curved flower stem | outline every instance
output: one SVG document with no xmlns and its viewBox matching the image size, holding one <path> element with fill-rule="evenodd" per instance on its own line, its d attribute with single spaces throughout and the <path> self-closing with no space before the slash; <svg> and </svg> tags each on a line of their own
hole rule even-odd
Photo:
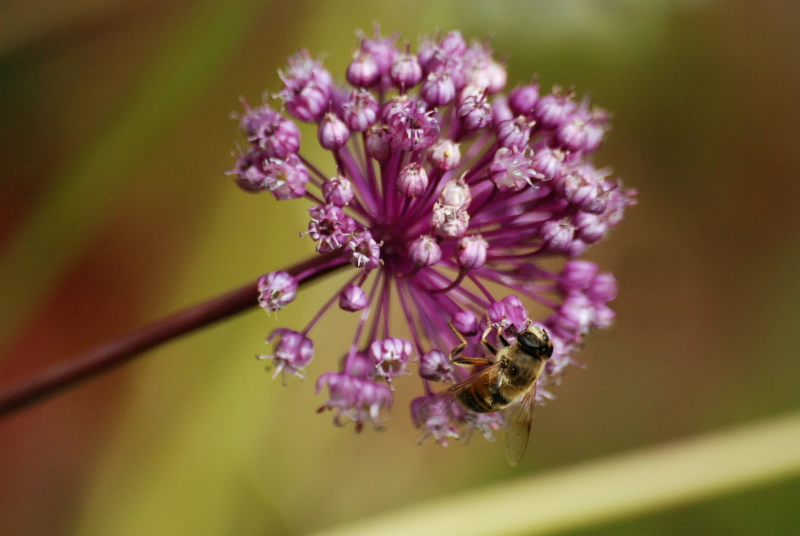
<svg viewBox="0 0 800 536">
<path fill-rule="evenodd" d="M 729 430 L 722 431 L 525 478 L 408 507 L 338 528 L 317 533 L 313 536 L 363 536 L 377 534 L 384 536 L 415 534 L 457 534 L 461 536 L 485 536 L 515 534 L 534 535 L 597 525 L 745 489 L 800 475 L 800 412 Z M 477 504 L 484 511 L 503 515 L 474 515 Z"/>
<path fill-rule="evenodd" d="M 145 351 L 165 342 L 239 313 L 258 305 L 258 286 L 254 282 L 159 320 L 93 349 L 77 357 L 56 365 L 20 382 L 16 385 L 0 390 L 0 417 L 52 396 L 89 378 L 109 370 L 130 360 Z M 335 251 L 305 261 L 284 270 L 297 277 L 301 286 L 350 263 Z"/>
</svg>

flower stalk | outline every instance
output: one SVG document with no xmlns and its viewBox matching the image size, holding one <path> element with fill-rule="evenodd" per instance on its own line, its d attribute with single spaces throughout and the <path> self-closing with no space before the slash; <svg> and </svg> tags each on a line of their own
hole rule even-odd
<svg viewBox="0 0 800 536">
<path fill-rule="evenodd" d="M 152 348 L 186 334 L 260 305 L 258 285 L 254 282 L 154 322 L 130 333 L 95 348 L 81 355 L 47 369 L 0 391 L 0 418 L 55 395 L 88 379 L 113 369 L 141 355 Z M 297 264 L 284 270 L 303 286 L 345 265 L 346 261 L 336 256 L 322 255 Z"/>
</svg>

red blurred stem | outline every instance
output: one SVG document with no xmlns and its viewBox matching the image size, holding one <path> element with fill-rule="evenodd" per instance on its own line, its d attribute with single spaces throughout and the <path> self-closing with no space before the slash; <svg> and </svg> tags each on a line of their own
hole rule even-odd
<svg viewBox="0 0 800 536">
<path fill-rule="evenodd" d="M 0 390 L 0 417 L 45 399 L 96 375 L 106 372 L 140 355 L 147 350 L 185 334 L 237 314 L 258 305 L 258 294 L 256 282 L 237 289 L 164 318 L 93 349 L 68 361 L 61 363 L 7 388 Z M 299 279 L 300 287 L 349 263 L 341 255 L 331 252 L 298 264 L 285 270 Z"/>
</svg>

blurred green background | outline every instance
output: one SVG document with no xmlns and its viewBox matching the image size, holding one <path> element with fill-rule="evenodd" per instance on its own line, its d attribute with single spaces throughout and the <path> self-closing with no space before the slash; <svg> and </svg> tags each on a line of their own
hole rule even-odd
<svg viewBox="0 0 800 536">
<path fill-rule="evenodd" d="M 0 5 L 0 295 L 0 386 L 183 307 L 203 300 L 312 254 L 313 244 L 296 236 L 306 225 L 306 204 L 243 194 L 223 173 L 232 166 L 239 96 L 258 103 L 263 91 L 278 90 L 277 71 L 290 53 L 305 46 L 341 79 L 360 30 L 370 31 L 375 20 L 415 44 L 420 35 L 460 28 L 468 39 L 489 37 L 498 56 L 508 59 L 510 88 L 538 74 L 543 85 L 571 85 L 614 113 L 613 130 L 596 159 L 640 191 L 640 203 L 609 239 L 587 255 L 615 273 L 621 286 L 614 328 L 591 336 L 581 357 L 589 367 L 571 371 L 553 402 L 538 411 L 530 450 L 518 467 L 506 466 L 501 445 L 476 440 L 467 447 L 417 446 L 406 405 L 419 389 L 411 378 L 402 381 L 387 432 L 358 434 L 331 426 L 330 415 L 314 413 L 324 398 L 314 395 L 314 378 L 335 366 L 338 354 L 318 350 L 307 381 L 280 387 L 251 356 L 266 351 L 261 341 L 276 325 L 302 326 L 337 286 L 333 280 L 311 286 L 277 318 L 256 310 L 160 348 L 137 362 L 0 422 L 0 535 L 303 534 L 468 489 L 795 411 L 800 407 L 800 239 L 800 5 L 793 0 L 749 1 L 676 0 L 456 1 L 299 1 L 294 3 L 220 0 L 73 0 L 7 0 Z M 797 534 L 800 530 L 800 480 L 793 479 L 570 534 Z M 354 319 L 334 313 L 314 333 L 337 349 Z M 316 163 L 329 160 L 313 148 L 314 132 L 304 130 L 304 150 Z"/>
</svg>

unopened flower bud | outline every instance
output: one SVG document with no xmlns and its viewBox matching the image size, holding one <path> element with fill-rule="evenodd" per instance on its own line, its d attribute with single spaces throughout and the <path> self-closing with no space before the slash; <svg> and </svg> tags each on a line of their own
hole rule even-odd
<svg viewBox="0 0 800 536">
<path fill-rule="evenodd" d="M 579 257 L 584 254 L 587 248 L 588 248 L 588 244 L 578 238 L 574 238 L 567 248 L 564 252 L 565 257 L 572 259 Z"/>
<path fill-rule="evenodd" d="M 492 115 L 492 125 L 498 125 L 504 121 L 510 120 L 514 118 L 514 114 L 510 109 L 506 98 L 499 95 L 493 100 L 491 105 Z"/>
<path fill-rule="evenodd" d="M 533 112 L 536 103 L 539 97 L 539 89 L 538 84 L 533 84 L 516 88 L 510 94 L 508 100 L 509 107 L 515 115 L 530 116 Z"/>
<path fill-rule="evenodd" d="M 605 304 L 596 304 L 594 308 L 594 313 L 592 319 L 592 326 L 601 329 L 605 329 L 611 325 L 616 315 L 614 311 Z"/>
<path fill-rule="evenodd" d="M 380 74 L 378 66 L 370 54 L 362 50 L 355 53 L 354 58 L 347 68 L 346 75 L 348 82 L 354 86 L 364 88 L 370 87 L 376 83 L 380 77 Z"/>
<path fill-rule="evenodd" d="M 431 72 L 423 83 L 422 90 L 422 98 L 432 107 L 438 107 L 445 106 L 454 100 L 456 93 L 456 88 L 454 82 L 449 73 L 443 72 Z"/>
<path fill-rule="evenodd" d="M 486 68 L 485 67 L 486 89 L 487 93 L 492 94 L 497 93 L 503 90 L 507 83 L 507 71 L 505 66 L 497 62 L 492 60 Z"/>
<path fill-rule="evenodd" d="M 598 270 L 598 266 L 593 262 L 581 260 L 572 260 L 566 263 L 562 271 L 560 279 L 561 287 L 567 290 L 583 290 L 587 288 L 594 278 Z"/>
<path fill-rule="evenodd" d="M 587 139 L 587 133 L 586 129 L 588 121 L 588 117 L 580 113 L 574 113 L 561 123 L 555 133 L 555 139 L 556 143 L 567 151 L 576 152 L 583 150 Z"/>
<path fill-rule="evenodd" d="M 467 87 L 462 93 L 462 97 L 457 107 L 457 114 L 461 122 L 462 128 L 468 132 L 472 132 L 489 127 L 492 123 L 492 110 L 483 93 L 477 94 L 473 93 L 463 94 L 471 88 Z"/>
<path fill-rule="evenodd" d="M 559 149 L 552 149 L 547 146 L 537 150 L 533 156 L 532 162 L 532 166 L 543 180 L 557 180 L 562 177 L 564 165 L 565 156 L 564 152 Z"/>
<path fill-rule="evenodd" d="M 353 91 L 348 101 L 342 104 L 342 111 L 345 124 L 350 130 L 357 132 L 365 132 L 376 122 L 379 105 L 373 96 L 367 91 L 362 89 Z"/>
<path fill-rule="evenodd" d="M 451 31 L 443 38 L 439 45 L 442 51 L 450 55 L 461 56 L 467 51 L 467 45 L 462 35 L 459 31 Z"/>
<path fill-rule="evenodd" d="M 469 270 L 481 268 L 485 264 L 487 255 L 488 244 L 480 235 L 466 236 L 458 241 L 457 258 L 459 264 L 463 270 Z"/>
<path fill-rule="evenodd" d="M 429 154 L 429 159 L 436 168 L 441 171 L 449 171 L 456 168 L 460 163 L 461 157 L 459 145 L 448 139 L 444 139 L 434 144 L 431 148 Z"/>
<path fill-rule="evenodd" d="M 491 93 L 499 91 L 505 86 L 506 80 L 505 68 L 492 59 L 492 53 L 490 49 L 484 45 L 474 43 L 465 54 L 463 59 L 467 85 L 471 85 L 485 89 Z"/>
<path fill-rule="evenodd" d="M 592 171 L 585 169 L 578 169 L 564 177 L 558 184 L 565 199 L 583 211 L 595 214 L 600 214 L 604 212 L 607 206 L 608 198 L 603 188 Z"/>
<path fill-rule="evenodd" d="M 575 108 L 575 104 L 571 99 L 571 93 L 562 96 L 557 88 L 554 93 L 540 98 L 536 103 L 534 110 L 534 115 L 541 128 L 548 130 L 554 130 L 558 128 L 568 120 L 570 115 Z"/>
<path fill-rule="evenodd" d="M 344 310 L 352 312 L 362 310 L 366 307 L 368 300 L 366 293 L 361 287 L 353 284 L 349 284 L 340 292 L 339 299 L 339 307 Z"/>
<path fill-rule="evenodd" d="M 582 292 L 569 292 L 552 319 L 553 322 L 557 328 L 567 333 L 575 333 L 579 334 L 586 333 L 591 325 L 592 320 L 594 313 L 594 307 L 591 301 Z"/>
<path fill-rule="evenodd" d="M 453 327 L 464 335 L 469 336 L 477 334 L 479 327 L 479 320 L 476 314 L 470 310 L 464 309 L 457 312 L 453 317 Z"/>
<path fill-rule="evenodd" d="M 427 72 L 434 57 L 437 53 L 438 47 L 436 43 L 427 36 L 422 39 L 418 49 L 417 57 L 421 67 Z"/>
<path fill-rule="evenodd" d="M 573 218 L 573 223 L 576 228 L 576 237 L 588 244 L 592 244 L 598 242 L 605 234 L 607 230 L 607 225 L 599 215 L 584 212 L 578 212 Z"/>
<path fill-rule="evenodd" d="M 543 242 L 543 247 L 551 252 L 563 252 L 567 250 L 574 237 L 574 227 L 567 221 L 563 220 L 559 221 L 553 220 L 548 220 L 542 224 L 541 231 L 541 235 Z"/>
<path fill-rule="evenodd" d="M 422 69 L 416 56 L 406 54 L 402 54 L 395 60 L 390 69 L 390 77 L 394 85 L 399 88 L 409 89 L 419 83 L 422 78 Z"/>
<path fill-rule="evenodd" d="M 320 124 L 318 130 L 318 139 L 321 146 L 328 150 L 334 150 L 343 147 L 347 142 L 350 136 L 350 133 L 346 125 L 333 113 L 326 113 Z"/>
<path fill-rule="evenodd" d="M 605 303 L 616 299 L 618 292 L 618 284 L 612 273 L 601 273 L 596 276 L 586 290 L 586 294 L 589 299 L 596 303 Z"/>
<path fill-rule="evenodd" d="M 379 76 L 387 75 L 392 64 L 399 53 L 394 44 L 395 38 L 393 37 L 382 38 L 378 37 L 376 32 L 376 38 L 365 38 L 362 40 L 361 49 L 366 52 L 368 52 L 378 68 Z"/>
<path fill-rule="evenodd" d="M 428 186 L 428 177 L 423 167 L 416 163 L 411 163 L 404 167 L 397 178 L 396 187 L 399 192 L 408 197 L 416 197 L 422 194 Z"/>
<path fill-rule="evenodd" d="M 409 115 L 414 107 L 414 103 L 407 94 L 396 96 L 384 104 L 380 111 L 381 119 L 388 125 L 401 121 Z"/>
<path fill-rule="evenodd" d="M 531 123 L 526 120 L 524 116 L 518 116 L 517 118 L 504 121 L 498 124 L 496 131 L 498 143 L 503 147 L 507 148 L 511 148 L 515 147 L 521 150 L 526 146 L 530 137 Z"/>
<path fill-rule="evenodd" d="M 381 161 L 387 159 L 391 153 L 390 139 L 390 135 L 386 126 L 382 125 L 374 125 L 368 130 L 366 138 L 365 145 L 366 154 L 377 160 Z"/>
<path fill-rule="evenodd" d="M 345 358 L 347 361 L 348 374 L 354 377 L 364 379 L 368 379 L 373 375 L 374 369 L 374 365 L 371 358 L 368 354 L 368 352 L 357 352 L 351 356 L 346 355 Z"/>
<path fill-rule="evenodd" d="M 335 176 L 323 183 L 322 190 L 326 203 L 331 204 L 338 207 L 342 207 L 346 205 L 353 199 L 354 195 L 352 188 L 352 184 L 350 180 L 342 176 Z"/>
<path fill-rule="evenodd" d="M 420 268 L 431 266 L 439 262 L 442 255 L 441 249 L 435 239 L 429 235 L 423 235 L 414 240 L 409 247 L 409 259 L 414 265 Z"/>
<path fill-rule="evenodd" d="M 596 151 L 599 147 L 605 134 L 608 129 L 609 115 L 605 110 L 597 109 L 591 113 L 591 119 L 585 128 L 586 137 L 582 151 L 585 153 L 590 153 Z"/>
</svg>

